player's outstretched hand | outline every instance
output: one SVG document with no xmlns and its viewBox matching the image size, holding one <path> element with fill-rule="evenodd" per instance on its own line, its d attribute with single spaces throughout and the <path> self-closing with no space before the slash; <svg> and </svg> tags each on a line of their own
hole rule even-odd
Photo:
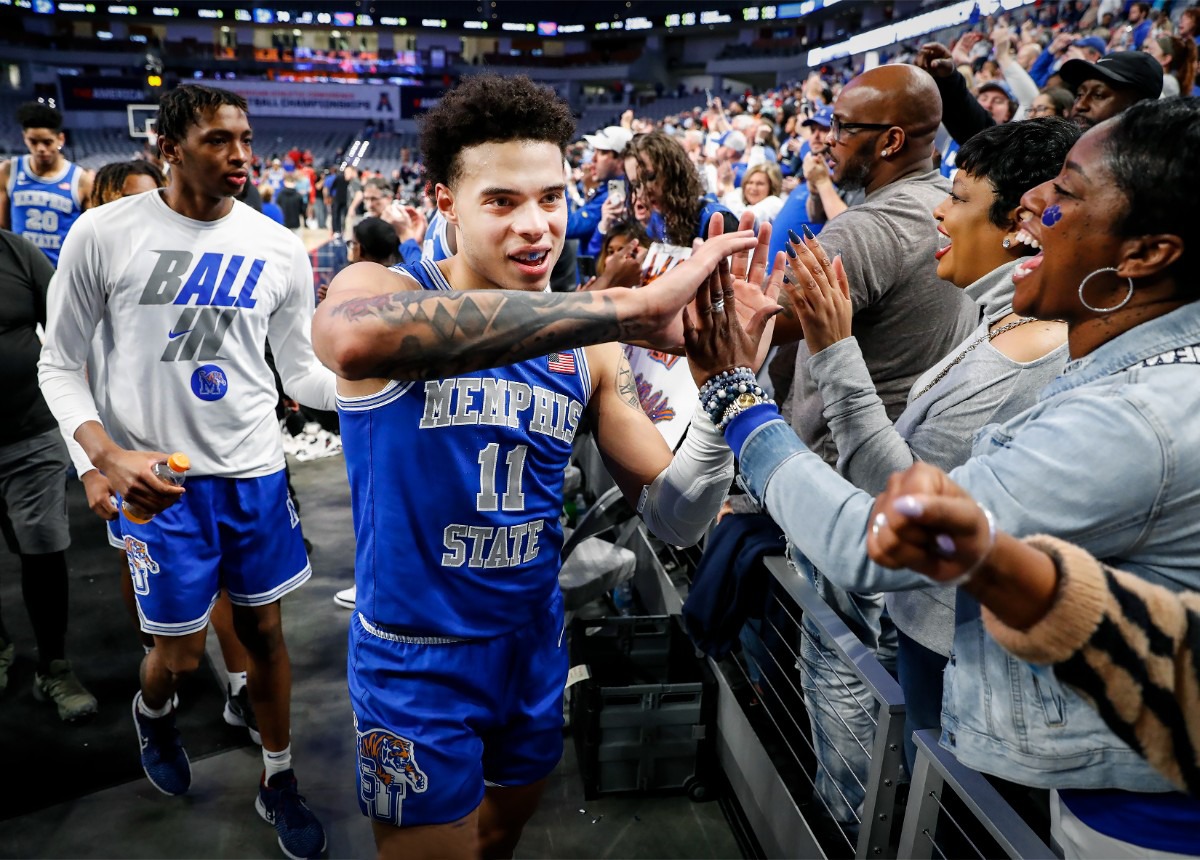
<svg viewBox="0 0 1200 860">
<path fill-rule="evenodd" d="M 167 461 L 168 455 L 162 452 L 117 450 L 106 457 L 104 463 L 99 465 L 115 491 L 132 504 L 148 513 L 158 513 L 175 503 L 186 492 L 183 488 L 162 480 L 153 473 L 154 465 Z"/>
<path fill-rule="evenodd" d="M 720 263 L 735 254 L 752 250 L 759 242 L 751 231 L 739 231 L 734 233 L 714 236 L 697 247 L 690 257 L 636 292 L 639 299 L 639 311 L 636 318 L 621 320 L 628 339 L 644 340 L 661 349 L 676 349 L 683 344 L 683 324 L 681 311 L 696 295 Z"/>
</svg>

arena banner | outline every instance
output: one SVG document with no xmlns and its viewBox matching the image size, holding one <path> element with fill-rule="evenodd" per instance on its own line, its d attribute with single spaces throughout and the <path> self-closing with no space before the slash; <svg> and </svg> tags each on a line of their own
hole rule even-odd
<svg viewBox="0 0 1200 860">
<path fill-rule="evenodd" d="M 232 90 L 246 98 L 251 116 L 293 117 L 299 120 L 306 118 L 330 118 L 362 121 L 371 120 L 396 120 L 400 118 L 399 88 L 394 85 L 339 84 L 276 82 L 268 81 L 228 80 L 211 81 L 205 80 L 205 84 Z"/>
<path fill-rule="evenodd" d="M 59 80 L 63 103 L 65 110 L 124 110 L 127 104 L 146 102 L 145 83 L 140 77 L 114 77 L 61 75 Z"/>
</svg>

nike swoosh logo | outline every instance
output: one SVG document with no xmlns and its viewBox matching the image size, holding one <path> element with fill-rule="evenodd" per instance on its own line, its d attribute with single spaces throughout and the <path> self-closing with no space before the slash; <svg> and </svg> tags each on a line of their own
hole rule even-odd
<svg viewBox="0 0 1200 860">
<path fill-rule="evenodd" d="M 181 331 L 179 332 L 171 331 L 167 334 L 169 339 L 174 339 L 180 336 L 190 333 L 193 330 L 188 330 Z"/>
</svg>

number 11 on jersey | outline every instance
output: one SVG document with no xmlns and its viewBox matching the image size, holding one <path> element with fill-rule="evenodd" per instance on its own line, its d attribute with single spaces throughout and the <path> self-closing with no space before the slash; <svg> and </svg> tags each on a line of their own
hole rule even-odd
<svg viewBox="0 0 1200 860">
<path fill-rule="evenodd" d="M 505 481 L 505 490 L 501 496 L 497 497 L 497 469 L 500 453 L 500 445 L 493 442 L 484 447 L 479 453 L 478 460 L 480 467 L 480 491 L 477 495 L 477 510 L 481 512 L 493 512 L 499 510 L 507 512 L 517 512 L 525 509 L 525 497 L 522 489 L 524 468 L 528 446 L 521 444 L 508 451 L 504 458 L 507 474 Z"/>
</svg>

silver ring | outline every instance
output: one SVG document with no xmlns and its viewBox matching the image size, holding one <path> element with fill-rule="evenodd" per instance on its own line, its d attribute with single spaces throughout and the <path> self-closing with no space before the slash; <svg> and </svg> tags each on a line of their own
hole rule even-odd
<svg viewBox="0 0 1200 860">
<path fill-rule="evenodd" d="M 710 312 L 713 313 L 720 313 L 724 312 L 725 306 L 725 302 L 723 298 L 715 302 L 711 305 Z"/>
<path fill-rule="evenodd" d="M 877 538 L 881 529 L 889 523 L 886 515 L 884 512 L 880 512 L 875 515 L 872 523 L 871 530 L 872 536 Z"/>
</svg>

